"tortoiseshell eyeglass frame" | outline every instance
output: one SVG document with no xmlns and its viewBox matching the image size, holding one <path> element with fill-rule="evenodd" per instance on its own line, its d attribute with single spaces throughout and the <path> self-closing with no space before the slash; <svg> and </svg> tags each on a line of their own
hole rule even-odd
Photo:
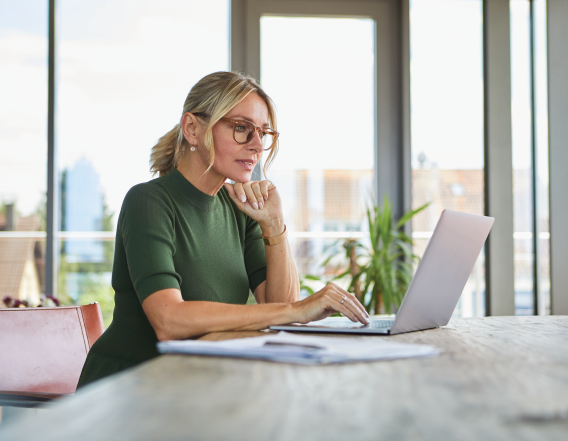
<svg viewBox="0 0 568 441">
<path fill-rule="evenodd" d="M 267 133 L 273 137 L 272 145 L 267 148 L 264 148 L 264 151 L 268 151 L 273 148 L 279 136 L 279 132 L 271 128 L 260 127 L 248 120 L 237 120 L 229 118 L 220 118 L 220 121 L 231 122 L 233 125 L 233 137 L 235 141 L 239 144 L 245 144 L 249 142 L 253 139 L 255 132 L 258 132 L 261 141 Z M 239 142 L 236 138 L 236 129 L 238 125 L 243 123 L 243 121 L 253 126 L 254 130 L 249 133 L 245 142 Z"/>
<path fill-rule="evenodd" d="M 236 143 L 243 145 L 251 141 L 254 136 L 254 132 L 258 132 L 261 139 L 261 141 L 265 134 L 269 134 L 272 135 L 273 139 L 272 145 L 269 147 L 262 150 L 269 151 L 274 147 L 279 136 L 279 132 L 271 128 L 265 128 L 257 126 L 250 121 L 246 120 L 237 120 L 229 118 L 220 118 L 220 121 L 231 122 L 233 125 L 233 137 Z M 237 141 L 236 136 L 236 128 L 238 123 L 246 122 L 252 125 L 255 129 L 255 131 L 251 131 L 247 137 L 247 141 L 241 142 Z M 202 112 L 194 112 L 193 115 L 205 119 L 209 119 L 210 115 L 206 113 Z"/>
</svg>

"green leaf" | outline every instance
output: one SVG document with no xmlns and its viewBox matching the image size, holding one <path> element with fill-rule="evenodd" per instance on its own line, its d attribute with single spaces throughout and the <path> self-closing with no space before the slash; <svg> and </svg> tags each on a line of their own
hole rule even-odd
<svg viewBox="0 0 568 441">
<path fill-rule="evenodd" d="M 309 295 L 313 295 L 314 294 L 314 290 L 313 289 L 305 285 L 300 288 L 308 292 Z"/>
<path fill-rule="evenodd" d="M 409 221 L 410 219 L 430 205 L 430 203 L 428 203 L 414 210 L 412 210 L 403 215 L 396 225 L 397 230 Z"/>
<path fill-rule="evenodd" d="M 348 275 L 350 275 L 350 270 L 348 269 L 343 272 L 333 277 L 332 280 L 335 280 L 340 279 Z"/>
<path fill-rule="evenodd" d="M 382 205 L 373 204 L 372 198 L 366 210 L 366 220 L 369 232 L 369 241 L 350 239 L 339 241 L 327 250 L 323 264 L 329 274 L 330 265 L 338 263 L 333 280 L 348 278 L 348 290 L 353 293 L 356 283 L 361 283 L 362 301 L 368 312 L 379 311 L 379 294 L 381 294 L 386 312 L 390 312 L 392 307 L 399 307 L 411 281 L 415 266 L 421 260 L 413 253 L 413 240 L 400 228 L 418 213 L 426 208 L 429 204 L 424 205 L 405 214 L 396 222 L 393 217 L 393 206 L 385 193 Z M 355 251 L 356 264 L 359 272 L 355 275 L 351 275 L 351 255 Z M 314 276 L 308 276 L 304 280 L 321 280 L 321 278 Z"/>
</svg>

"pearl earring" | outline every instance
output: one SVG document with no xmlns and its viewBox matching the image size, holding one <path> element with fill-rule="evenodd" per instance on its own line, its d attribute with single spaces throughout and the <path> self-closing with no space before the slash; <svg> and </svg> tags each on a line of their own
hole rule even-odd
<svg viewBox="0 0 568 441">
<path fill-rule="evenodd" d="M 195 146 L 191 146 L 190 149 L 191 151 L 195 151 L 196 150 Z"/>
</svg>

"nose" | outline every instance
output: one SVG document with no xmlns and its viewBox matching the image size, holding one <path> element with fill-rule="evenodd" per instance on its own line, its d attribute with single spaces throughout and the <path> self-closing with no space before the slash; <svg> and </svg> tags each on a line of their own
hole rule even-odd
<svg viewBox="0 0 568 441">
<path fill-rule="evenodd" d="M 255 130 L 255 133 L 253 137 L 249 143 L 247 143 L 247 146 L 249 150 L 254 151 L 258 153 L 262 152 L 264 146 L 258 130 Z"/>
</svg>

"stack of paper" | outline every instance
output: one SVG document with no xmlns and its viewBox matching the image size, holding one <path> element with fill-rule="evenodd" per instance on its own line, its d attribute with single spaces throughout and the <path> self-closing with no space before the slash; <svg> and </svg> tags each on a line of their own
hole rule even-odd
<svg viewBox="0 0 568 441">
<path fill-rule="evenodd" d="M 401 358 L 437 356 L 441 351 L 431 346 L 390 342 L 382 338 L 378 339 L 341 338 L 299 335 L 283 332 L 266 336 L 220 341 L 201 341 L 187 340 L 158 342 L 158 352 L 232 357 L 262 359 L 279 362 L 284 362 L 302 364 L 323 364 L 362 361 L 384 360 Z"/>
</svg>

